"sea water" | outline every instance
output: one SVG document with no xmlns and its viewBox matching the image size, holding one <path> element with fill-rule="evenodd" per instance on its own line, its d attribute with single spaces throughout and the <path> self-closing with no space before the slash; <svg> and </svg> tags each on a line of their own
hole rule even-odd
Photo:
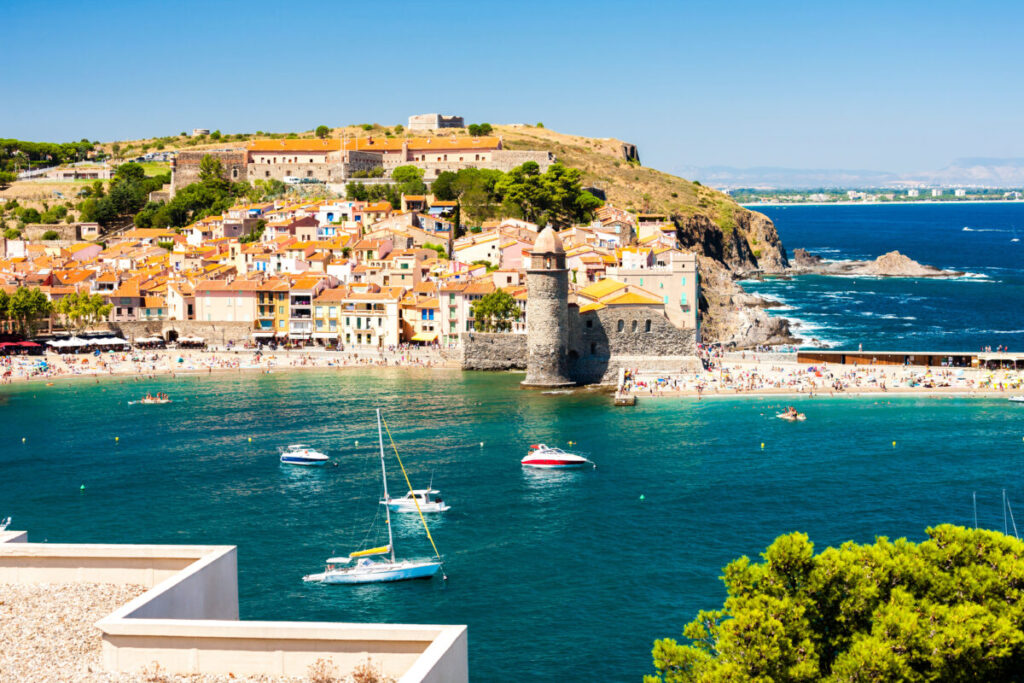
<svg viewBox="0 0 1024 683">
<path fill-rule="evenodd" d="M 0 388 L 0 512 L 37 542 L 187 543 L 237 545 L 242 619 L 360 621 L 468 624 L 471 677 L 479 681 L 635 681 L 650 670 L 650 647 L 656 637 L 676 637 L 699 610 L 722 604 L 721 567 L 741 554 L 755 557 L 778 535 L 799 529 L 821 547 L 851 539 L 867 543 L 877 535 L 921 539 L 927 526 L 947 522 L 971 525 L 973 491 L 977 491 L 980 524 L 1002 529 L 1001 489 L 1024 511 L 1020 474 L 1024 451 L 1020 406 L 998 399 L 872 397 L 643 399 L 633 408 L 615 408 L 604 394 L 548 395 L 518 388 L 522 375 L 429 370 L 328 370 L 132 381 L 74 380 Z M 449 579 L 364 586 L 327 586 L 303 583 L 302 575 L 322 570 L 324 558 L 381 543 L 386 536 L 379 517 L 381 484 L 374 408 L 382 408 L 415 487 L 433 483 L 453 509 L 431 522 Z M 598 468 L 576 471 L 528 471 L 518 464 L 530 444 L 539 442 L 582 451 Z M 337 467 L 303 468 L 278 463 L 279 447 L 301 441 L 328 452 Z M 394 524 L 400 557 L 427 556 L 431 549 L 414 515 L 398 515 Z M 156 390 L 168 392 L 175 402 L 161 407 L 126 404 Z M 773 418 L 786 403 L 808 414 L 807 422 L 791 423 Z M 389 453 L 389 481 L 394 496 L 406 491 L 400 472 Z"/>
<path fill-rule="evenodd" d="M 805 346 L 825 346 L 844 349 L 899 350 L 938 351 L 977 351 L 984 346 L 1005 346 L 1020 352 L 1024 344 L 1024 203 L 931 203 L 927 204 L 753 207 L 771 217 L 790 256 L 797 247 L 830 260 L 872 259 L 895 249 L 921 263 L 966 273 L 962 278 L 946 279 L 799 276 L 794 278 L 744 282 L 744 287 L 785 304 L 771 313 L 795 320 L 794 332 Z"/>
</svg>

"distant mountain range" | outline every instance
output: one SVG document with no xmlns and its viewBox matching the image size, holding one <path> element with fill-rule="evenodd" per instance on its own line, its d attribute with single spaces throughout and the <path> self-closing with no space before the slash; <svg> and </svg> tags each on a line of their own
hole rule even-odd
<svg viewBox="0 0 1024 683">
<path fill-rule="evenodd" d="M 737 168 L 721 166 L 685 167 L 680 170 L 680 175 L 719 189 L 749 188 L 768 189 L 803 189 L 826 188 L 860 189 L 873 188 L 922 187 L 936 186 L 941 187 L 1014 188 L 1024 187 L 1024 158 L 982 158 L 960 158 L 940 170 L 905 173 L 843 169 L 797 169 L 778 167 Z"/>
</svg>

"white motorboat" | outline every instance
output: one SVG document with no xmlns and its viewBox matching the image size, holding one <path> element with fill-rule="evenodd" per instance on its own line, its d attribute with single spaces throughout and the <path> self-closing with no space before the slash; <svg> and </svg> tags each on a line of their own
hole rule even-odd
<svg viewBox="0 0 1024 683">
<path fill-rule="evenodd" d="M 441 570 L 442 562 L 424 518 L 420 516 L 437 559 L 418 559 L 398 561 L 396 557 L 390 514 L 391 506 L 385 504 L 388 545 L 353 552 L 346 556 L 327 558 L 325 572 L 304 576 L 303 581 L 330 584 L 359 584 L 389 582 L 416 579 L 429 579 Z M 384 501 L 390 501 L 387 488 L 387 478 L 383 442 L 382 419 L 378 408 L 377 413 L 380 454 L 384 492 Z M 412 495 L 418 492 L 412 489 L 395 447 L 395 454 Z M 373 556 L 386 556 L 374 561 Z"/>
<path fill-rule="evenodd" d="M 311 448 L 310 446 L 302 444 L 293 444 L 282 450 L 280 458 L 280 463 L 287 464 L 305 466 L 323 466 L 329 461 L 329 457 L 325 454 Z"/>
<path fill-rule="evenodd" d="M 551 447 L 544 444 L 531 444 L 528 455 L 521 460 L 521 464 L 526 467 L 549 469 L 558 469 L 577 468 L 587 466 L 594 466 L 593 462 L 583 456 L 566 452 L 559 448 Z"/>
<path fill-rule="evenodd" d="M 1024 403 L 1024 395 L 1020 395 L 1016 396 L 1011 396 L 1008 400 L 1012 402 Z"/>
<path fill-rule="evenodd" d="M 428 489 L 411 491 L 402 498 L 387 498 L 379 502 L 383 505 L 387 505 L 392 512 L 409 513 L 423 512 L 428 513 L 438 513 L 447 511 L 451 507 L 440 497 L 440 490 Z"/>
</svg>

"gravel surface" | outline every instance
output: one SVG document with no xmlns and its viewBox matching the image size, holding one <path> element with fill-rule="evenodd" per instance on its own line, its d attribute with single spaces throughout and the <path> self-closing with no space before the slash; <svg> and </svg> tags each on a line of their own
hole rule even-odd
<svg viewBox="0 0 1024 683">
<path fill-rule="evenodd" d="M 153 683 L 178 682 L 211 683 L 248 681 L 269 683 L 301 681 L 305 679 L 266 676 L 246 677 L 203 675 L 171 675 L 153 666 L 138 674 L 114 674 L 103 672 L 101 660 L 101 633 L 93 624 L 146 590 L 142 585 L 127 585 L 76 583 L 72 584 L 0 584 L 0 683 L 42 681 L 58 683 L 122 683 L 144 681 Z M 319 680 L 352 680 L 347 678 L 328 676 Z"/>
</svg>

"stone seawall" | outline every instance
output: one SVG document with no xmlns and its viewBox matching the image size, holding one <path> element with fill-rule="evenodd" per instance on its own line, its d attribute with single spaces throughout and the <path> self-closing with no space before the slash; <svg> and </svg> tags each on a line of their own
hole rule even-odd
<svg viewBox="0 0 1024 683">
<path fill-rule="evenodd" d="M 525 370 L 527 357 L 527 339 L 525 334 L 503 333 L 466 333 L 463 343 L 461 364 L 463 370 L 487 370 L 492 371 Z"/>
<path fill-rule="evenodd" d="M 159 336 L 169 341 L 182 337 L 199 337 L 204 339 L 208 345 L 225 346 L 229 341 L 238 344 L 252 341 L 253 322 L 209 322 L 189 320 L 185 321 L 167 320 L 169 321 L 147 321 L 113 322 L 107 323 L 107 329 L 130 341 L 137 338 Z"/>
</svg>

